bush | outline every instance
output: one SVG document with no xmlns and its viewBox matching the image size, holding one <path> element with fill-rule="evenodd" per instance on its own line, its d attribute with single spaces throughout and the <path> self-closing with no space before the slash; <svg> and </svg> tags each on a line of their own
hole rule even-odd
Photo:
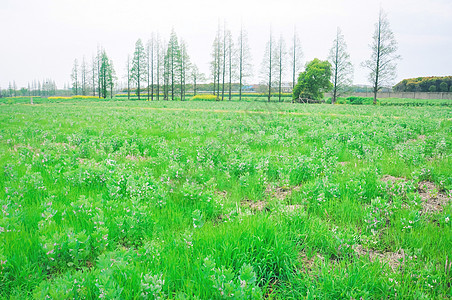
<svg viewBox="0 0 452 300">
<path fill-rule="evenodd" d="M 190 101 L 217 101 L 218 99 L 219 98 L 215 95 L 207 94 L 199 94 L 201 95 L 196 95 L 191 98 L 190 97 Z"/>
<path fill-rule="evenodd" d="M 353 105 L 368 105 L 373 104 L 373 98 L 369 97 L 358 97 L 352 96 L 346 98 L 347 102 Z"/>
<path fill-rule="evenodd" d="M 99 97 L 95 96 L 90 96 L 78 95 L 74 95 L 76 96 L 65 97 L 61 96 L 55 97 L 48 97 L 48 100 L 64 100 L 81 99 L 99 99 Z"/>
</svg>

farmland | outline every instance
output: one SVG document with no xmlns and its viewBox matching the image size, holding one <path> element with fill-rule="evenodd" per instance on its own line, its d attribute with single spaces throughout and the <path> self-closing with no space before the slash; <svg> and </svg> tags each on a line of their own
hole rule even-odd
<svg viewBox="0 0 452 300">
<path fill-rule="evenodd" d="M 452 214 L 451 107 L 438 105 L 428 106 L 311 105 L 259 102 L 87 101 L 36 101 L 34 106 L 23 103 L 0 106 L 0 262 L 0 295 L 5 298 L 106 299 L 160 298 L 183 299 L 293 299 L 306 298 L 423 299 L 452 297 Z"/>
</svg>

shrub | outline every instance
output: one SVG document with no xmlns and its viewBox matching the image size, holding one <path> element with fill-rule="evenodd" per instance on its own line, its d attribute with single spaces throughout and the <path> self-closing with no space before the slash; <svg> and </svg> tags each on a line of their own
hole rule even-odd
<svg viewBox="0 0 452 300">
<path fill-rule="evenodd" d="M 197 101 L 214 101 L 218 100 L 217 96 L 216 95 L 212 95 L 208 94 L 209 95 L 203 94 L 199 94 L 201 95 L 196 95 L 191 98 L 190 100 Z"/>
<path fill-rule="evenodd" d="M 78 95 L 74 95 L 76 96 L 64 97 L 62 96 L 48 97 L 48 100 L 65 100 L 82 99 L 99 99 L 99 97 L 95 96 L 90 96 Z"/>
<path fill-rule="evenodd" d="M 369 97 L 358 97 L 352 96 L 345 99 L 351 104 L 354 105 L 368 105 L 373 104 L 373 98 Z"/>
</svg>

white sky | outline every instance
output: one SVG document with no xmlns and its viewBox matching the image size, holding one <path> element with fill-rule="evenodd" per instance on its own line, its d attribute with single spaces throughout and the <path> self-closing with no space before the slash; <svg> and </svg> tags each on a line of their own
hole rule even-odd
<svg viewBox="0 0 452 300">
<path fill-rule="evenodd" d="M 226 20 L 236 39 L 241 21 L 248 32 L 254 68 L 255 78 L 251 80 L 256 83 L 271 23 L 275 37 L 284 34 L 288 45 L 295 25 L 300 36 L 305 62 L 315 58 L 326 59 L 335 37 L 337 26 L 341 27 L 347 43 L 352 62 L 355 68 L 354 84 L 367 84 L 367 72 L 359 64 L 370 56 L 369 46 L 380 6 L 387 12 L 391 27 L 399 44 L 399 54 L 403 57 L 398 66 L 398 74 L 395 83 L 404 78 L 439 75 L 452 75 L 452 0 L 382 0 L 376 1 L 356 0 L 171 0 L 8 0 L 0 0 L 0 88 L 6 88 L 9 82 L 15 80 L 18 87 L 26 86 L 32 80 L 50 78 L 55 80 L 59 88 L 69 82 L 74 59 L 82 60 L 84 55 L 89 62 L 98 45 L 102 45 L 113 60 L 120 81 L 124 78 L 127 55 L 133 53 L 135 42 L 140 37 L 144 42 L 149 39 L 152 32 L 159 32 L 163 38 L 168 39 L 172 26 L 179 37 L 186 41 L 191 59 L 209 77 L 209 65 L 211 48 L 219 19 Z"/>
</svg>

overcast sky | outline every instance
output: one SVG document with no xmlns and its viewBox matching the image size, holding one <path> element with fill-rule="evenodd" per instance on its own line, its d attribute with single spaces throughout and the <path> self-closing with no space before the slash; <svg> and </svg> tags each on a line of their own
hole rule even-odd
<svg viewBox="0 0 452 300">
<path fill-rule="evenodd" d="M 61 89 L 64 83 L 69 83 L 74 59 L 82 60 L 83 56 L 89 61 L 99 45 L 103 46 L 113 61 L 119 79 L 124 81 L 125 67 L 128 53 L 132 55 L 136 39 L 148 40 L 152 32 L 158 32 L 167 40 L 173 26 L 179 38 L 186 40 L 191 60 L 210 78 L 208 65 L 213 41 L 219 19 L 225 19 L 236 39 L 242 20 L 244 28 L 248 31 L 255 76 L 251 81 L 256 83 L 271 23 L 275 35 L 283 34 L 289 43 L 295 25 L 301 39 L 305 62 L 315 58 L 326 59 L 338 26 L 343 30 L 354 69 L 354 84 L 367 84 L 367 72 L 359 64 L 370 56 L 369 46 L 380 6 L 385 10 L 399 46 L 398 52 L 403 58 L 398 64 L 398 74 L 395 83 L 402 79 L 421 76 L 452 75 L 452 0 L 384 0 L 378 1 L 356 0 L 183 0 L 32 0 L 0 0 L 0 88 L 6 88 L 14 79 L 19 88 L 36 79 L 53 78 Z"/>
</svg>

